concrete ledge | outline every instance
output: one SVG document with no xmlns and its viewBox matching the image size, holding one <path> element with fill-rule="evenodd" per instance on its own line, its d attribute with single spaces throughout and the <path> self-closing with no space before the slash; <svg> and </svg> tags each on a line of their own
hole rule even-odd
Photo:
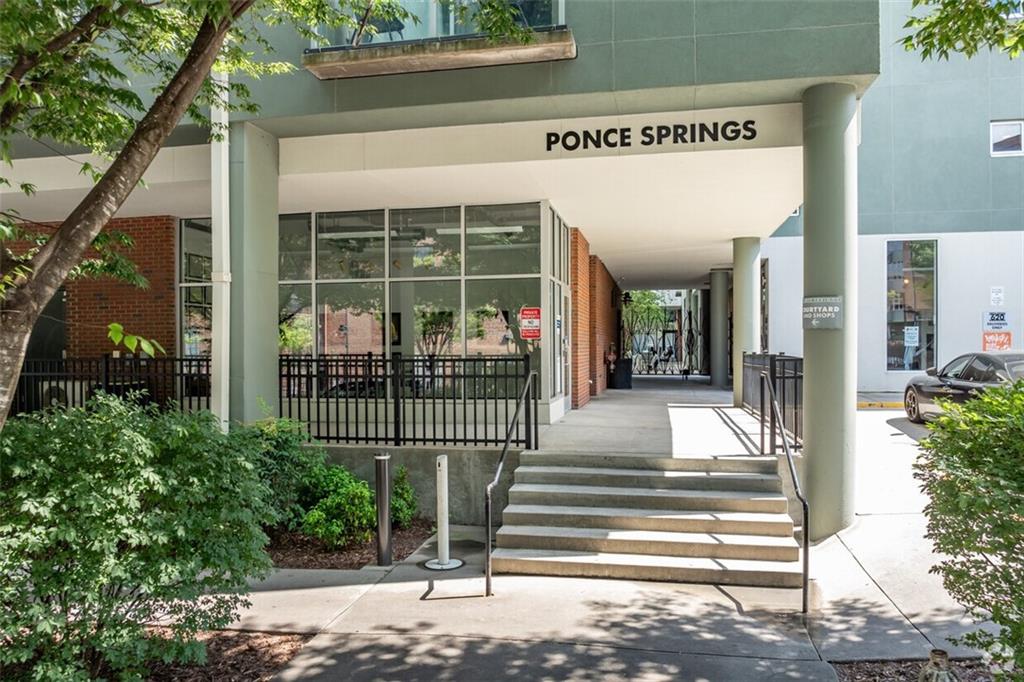
<svg viewBox="0 0 1024 682">
<path fill-rule="evenodd" d="M 349 446 L 325 445 L 328 461 L 343 465 L 357 477 L 366 481 L 373 487 L 375 474 L 374 455 L 380 453 L 391 454 L 392 473 L 400 466 L 405 466 L 409 473 L 409 478 L 416 494 L 420 515 L 432 519 L 436 516 L 436 456 L 442 454 L 448 455 L 449 482 L 449 515 L 451 523 L 482 526 L 485 522 L 484 501 L 486 485 L 494 478 L 500 453 L 500 448 L 431 447 Z M 501 525 L 501 512 L 507 505 L 508 491 L 512 483 L 513 474 L 518 465 L 520 450 L 510 450 L 505 461 L 502 476 L 492 498 L 495 526 Z"/>
<path fill-rule="evenodd" d="M 577 55 L 577 47 L 571 30 L 563 26 L 534 32 L 532 41 L 525 44 L 514 41 L 494 41 L 484 36 L 459 36 L 354 47 L 338 46 L 307 50 L 302 56 L 302 65 L 320 80 L 460 69 L 478 67 L 575 59 Z"/>
</svg>

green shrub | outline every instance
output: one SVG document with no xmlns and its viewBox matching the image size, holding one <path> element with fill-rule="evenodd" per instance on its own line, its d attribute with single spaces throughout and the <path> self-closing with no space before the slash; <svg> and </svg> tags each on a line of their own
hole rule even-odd
<svg viewBox="0 0 1024 682">
<path fill-rule="evenodd" d="M 399 466 L 396 471 L 393 482 L 391 504 L 392 524 L 400 528 L 408 528 L 416 514 L 418 510 L 417 502 L 414 491 L 409 480 L 407 467 Z"/>
<path fill-rule="evenodd" d="M 210 414 L 161 413 L 115 397 L 100 396 L 84 408 L 53 411 L 11 419 L 0 434 L 0 663 L 9 679 L 17 675 L 37 680 L 82 679 L 88 677 L 139 678 L 150 660 L 202 662 L 205 652 L 195 633 L 227 625 L 246 604 L 246 578 L 264 576 L 270 566 L 261 525 L 271 519 L 266 490 L 252 466 L 251 439 L 222 434 Z M 157 621 L 167 626 L 162 637 L 147 631 L 146 626 Z"/>
<path fill-rule="evenodd" d="M 302 424 L 294 420 L 282 419 L 265 419 L 246 430 L 255 441 L 254 449 L 257 454 L 254 460 L 257 472 L 270 491 L 269 503 L 274 515 L 274 525 L 290 530 L 295 530 L 301 526 L 306 510 L 302 503 L 304 490 L 323 464 L 325 455 L 322 448 L 313 446 Z"/>
<path fill-rule="evenodd" d="M 355 542 L 364 542 L 370 539 L 376 526 L 376 514 L 373 495 L 367 483 L 356 478 L 343 467 L 336 465 L 320 465 L 312 478 L 305 497 L 308 504 L 314 500 L 304 518 L 302 526 L 304 532 L 321 540 L 331 547 L 340 547 Z"/>
<path fill-rule="evenodd" d="M 1024 671 L 1024 497 L 1024 382 L 989 389 L 964 405 L 946 404 L 946 413 L 931 425 L 931 436 L 923 443 L 924 453 L 916 465 L 915 473 L 930 501 L 925 510 L 928 521 L 927 537 L 933 541 L 936 552 L 946 557 L 931 570 L 940 575 L 948 592 L 978 619 L 989 619 L 1001 628 L 997 634 L 981 630 L 964 635 L 962 643 L 985 650 L 997 665 L 1014 668 L 1018 676 Z"/>
</svg>

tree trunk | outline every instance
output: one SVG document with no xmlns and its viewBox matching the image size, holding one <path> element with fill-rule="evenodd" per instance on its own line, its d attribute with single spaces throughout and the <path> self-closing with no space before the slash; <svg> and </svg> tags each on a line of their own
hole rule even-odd
<svg viewBox="0 0 1024 682">
<path fill-rule="evenodd" d="M 190 50 L 177 72 L 141 120 L 130 138 L 102 177 L 30 262 L 31 274 L 11 289 L 0 307 L 0 431 L 4 425 L 11 406 L 32 329 L 43 309 L 64 282 L 72 268 L 78 264 L 93 241 L 129 196 L 198 93 L 214 62 L 233 19 L 246 10 L 251 2 L 238 3 L 235 15 L 215 23 L 208 18 L 201 25 Z"/>
</svg>

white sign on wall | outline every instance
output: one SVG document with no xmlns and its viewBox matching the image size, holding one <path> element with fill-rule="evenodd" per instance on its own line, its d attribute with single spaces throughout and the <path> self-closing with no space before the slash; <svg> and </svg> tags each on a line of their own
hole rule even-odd
<svg viewBox="0 0 1024 682">
<path fill-rule="evenodd" d="M 906 326 L 904 329 L 904 347 L 918 347 L 920 344 L 920 326 Z"/>
<path fill-rule="evenodd" d="M 1009 327 L 1009 314 L 1005 311 L 987 311 L 983 313 L 983 331 L 1006 331 Z"/>
<path fill-rule="evenodd" d="M 1005 301 L 1005 287 L 1001 286 L 992 286 L 990 289 L 990 305 L 994 307 L 1000 307 L 1004 305 Z"/>
</svg>

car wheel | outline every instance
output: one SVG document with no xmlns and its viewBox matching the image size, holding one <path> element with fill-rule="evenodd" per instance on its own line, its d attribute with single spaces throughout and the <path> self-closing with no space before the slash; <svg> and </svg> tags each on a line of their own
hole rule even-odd
<svg viewBox="0 0 1024 682">
<path fill-rule="evenodd" d="M 918 396 L 916 392 L 913 388 L 908 388 L 905 395 L 904 405 L 907 418 L 914 423 L 921 423 L 924 421 L 921 414 Z"/>
</svg>

